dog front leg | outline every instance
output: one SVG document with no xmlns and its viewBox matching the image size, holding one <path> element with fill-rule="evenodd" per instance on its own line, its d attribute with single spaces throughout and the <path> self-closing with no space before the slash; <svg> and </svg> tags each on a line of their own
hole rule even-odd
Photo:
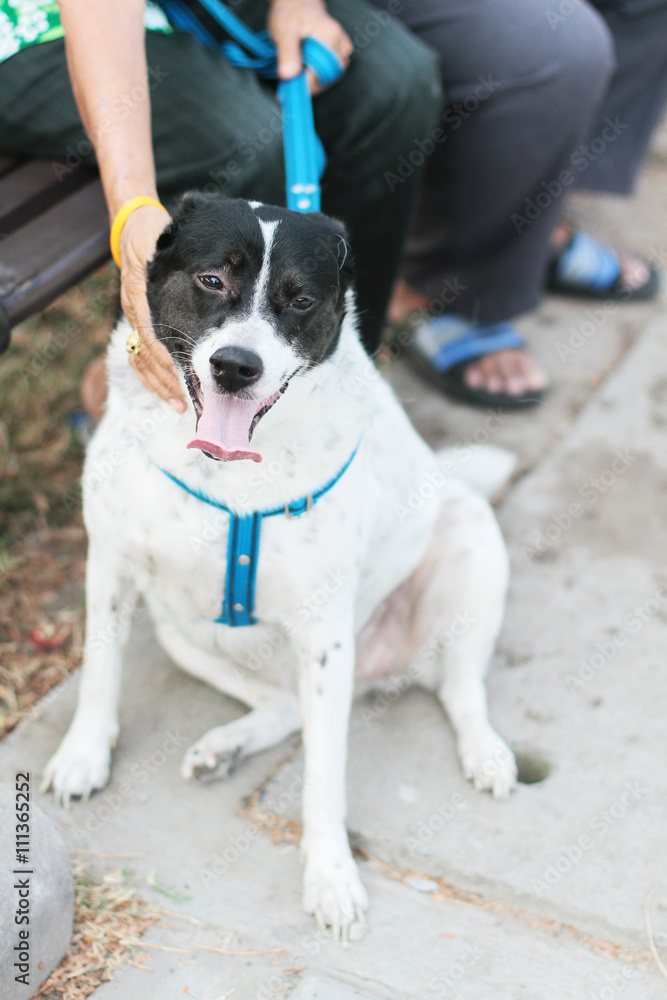
<svg viewBox="0 0 667 1000">
<path fill-rule="evenodd" d="M 86 568 L 86 633 L 77 707 L 70 727 L 60 746 L 45 768 L 42 791 L 46 791 L 52 784 L 57 801 L 65 805 L 74 797 L 89 797 L 91 792 L 106 785 L 110 772 L 111 750 L 118 736 L 118 704 L 121 674 L 121 654 L 128 637 L 136 600 L 135 588 L 121 577 L 120 569 L 112 553 L 91 541 Z"/>
<path fill-rule="evenodd" d="M 300 691 L 305 759 L 302 854 L 305 865 L 304 882 L 304 906 L 307 912 L 314 914 L 321 927 L 331 926 L 334 938 L 348 939 L 352 924 L 357 929 L 369 902 L 351 853 L 346 828 L 346 771 L 348 724 L 353 691 L 354 667 L 354 641 L 352 614 L 347 619 L 335 618 L 335 628 L 312 628 L 306 636 L 297 637 L 300 656 Z"/>
</svg>

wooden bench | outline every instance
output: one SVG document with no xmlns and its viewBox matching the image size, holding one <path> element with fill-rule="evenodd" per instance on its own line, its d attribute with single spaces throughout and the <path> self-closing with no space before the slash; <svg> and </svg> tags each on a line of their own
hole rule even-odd
<svg viewBox="0 0 667 1000">
<path fill-rule="evenodd" d="M 0 154 L 0 354 L 9 346 L 12 328 L 30 315 L 40 311 L 110 257 L 108 215 L 101 184 L 97 172 L 79 166 L 72 169 L 53 161 L 18 158 Z"/>
</svg>

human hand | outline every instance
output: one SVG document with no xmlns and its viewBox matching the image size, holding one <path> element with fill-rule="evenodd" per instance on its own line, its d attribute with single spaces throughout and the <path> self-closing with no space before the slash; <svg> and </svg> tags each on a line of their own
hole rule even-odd
<svg viewBox="0 0 667 1000">
<path fill-rule="evenodd" d="M 137 372 L 144 386 L 166 401 L 180 414 L 186 411 L 186 402 L 170 353 L 164 344 L 157 340 L 152 327 L 150 313 L 146 295 L 146 264 L 153 257 L 157 240 L 168 221 L 167 212 L 152 205 L 143 205 L 130 214 L 123 227 L 119 242 L 119 249 L 121 261 L 121 303 L 123 311 L 133 330 L 138 332 L 141 342 L 140 351 L 129 355 L 130 364 Z"/>
<path fill-rule="evenodd" d="M 352 41 L 339 23 L 328 14 L 322 0 L 272 0 L 268 20 L 268 28 L 278 51 L 278 77 L 282 80 L 291 79 L 300 73 L 303 67 L 301 53 L 301 43 L 307 37 L 313 37 L 334 50 L 346 70 L 353 50 Z M 312 94 L 318 94 L 322 89 L 312 71 L 308 70 L 309 87 Z"/>
</svg>

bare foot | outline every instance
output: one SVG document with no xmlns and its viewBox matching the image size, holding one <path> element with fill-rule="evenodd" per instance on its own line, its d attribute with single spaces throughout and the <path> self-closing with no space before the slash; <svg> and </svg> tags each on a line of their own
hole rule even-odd
<svg viewBox="0 0 667 1000">
<path fill-rule="evenodd" d="M 81 398 L 84 407 L 97 424 L 103 415 L 107 394 L 107 379 L 104 355 L 89 363 L 87 367 L 81 385 Z"/>
<path fill-rule="evenodd" d="M 542 390 L 548 385 L 547 378 L 526 350 L 518 349 L 507 349 L 489 354 L 477 360 L 470 362 L 465 372 L 464 381 L 472 388 L 484 389 L 489 392 L 520 396 L 525 392 Z M 428 307 L 430 300 L 399 280 L 395 285 L 388 313 L 391 322 L 399 322 L 415 310 Z"/>
<path fill-rule="evenodd" d="M 619 259 L 621 284 L 624 289 L 634 291 L 647 283 L 651 273 L 646 263 L 638 257 L 622 251 L 615 251 Z M 557 252 L 565 246 L 572 236 L 574 228 L 562 222 L 554 231 L 551 238 L 551 246 Z"/>
</svg>

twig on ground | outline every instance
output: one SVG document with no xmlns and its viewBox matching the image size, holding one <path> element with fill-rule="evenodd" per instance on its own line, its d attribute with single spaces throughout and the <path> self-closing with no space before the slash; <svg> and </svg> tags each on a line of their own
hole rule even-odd
<svg viewBox="0 0 667 1000">
<path fill-rule="evenodd" d="M 644 918 L 649 948 L 657 966 L 663 977 L 667 980 L 667 969 L 663 963 L 659 955 L 655 944 L 650 913 L 650 904 L 656 890 L 652 889 L 647 896 L 644 902 Z"/>
</svg>

